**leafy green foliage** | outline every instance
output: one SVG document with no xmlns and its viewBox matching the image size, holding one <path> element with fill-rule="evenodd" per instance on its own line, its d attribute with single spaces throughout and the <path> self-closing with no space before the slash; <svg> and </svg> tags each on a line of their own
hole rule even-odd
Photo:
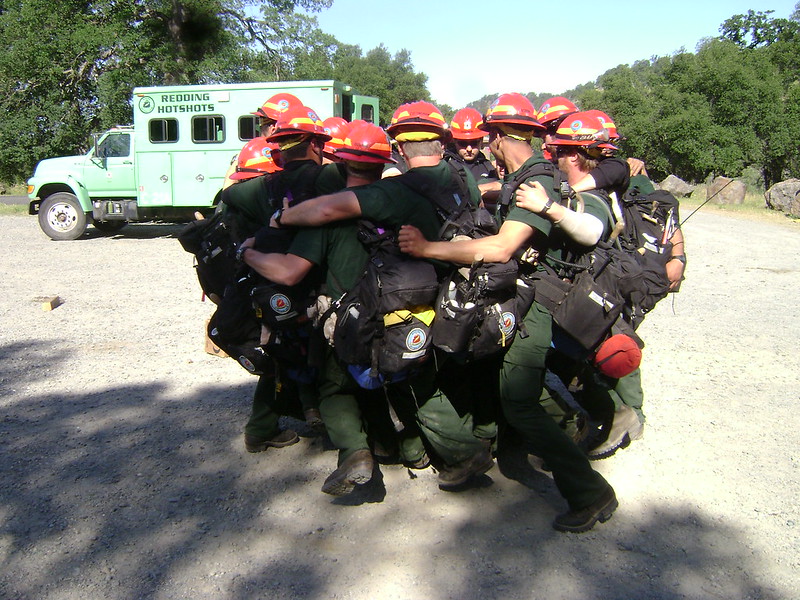
<svg viewBox="0 0 800 600">
<path fill-rule="evenodd" d="M 760 172 L 760 179 L 768 186 L 788 176 L 800 176 L 800 159 L 796 142 L 800 133 L 800 111 L 797 73 L 800 66 L 799 10 L 789 19 L 772 19 L 769 12 L 733 16 L 721 26 L 721 38 L 704 40 L 695 53 L 680 52 L 670 57 L 656 57 L 629 65 L 621 65 L 604 73 L 594 83 L 566 93 L 583 108 L 598 108 L 612 115 L 619 130 L 625 137 L 620 144 L 625 154 L 645 159 L 649 172 L 658 179 L 672 173 L 691 181 L 702 181 L 710 175 L 740 176 L 748 167 L 756 166 Z"/>
<path fill-rule="evenodd" d="M 252 80 L 253 75 L 270 81 L 290 73 L 287 57 L 313 27 L 302 29 L 294 7 L 315 11 L 330 5 L 331 0 L 65 0 L 56 2 L 41 0 L 5 0 L 0 6 L 0 108 L 5 116 L 0 122 L 0 180 L 15 182 L 30 174 L 35 163 L 42 158 L 86 151 L 89 133 L 132 121 L 130 95 L 134 86 Z M 250 6 L 263 6 L 263 20 L 251 16 L 246 9 Z"/>
</svg>

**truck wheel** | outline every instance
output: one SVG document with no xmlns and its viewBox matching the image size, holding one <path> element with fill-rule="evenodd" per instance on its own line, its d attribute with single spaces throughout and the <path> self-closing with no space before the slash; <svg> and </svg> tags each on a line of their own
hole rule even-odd
<svg viewBox="0 0 800 600">
<path fill-rule="evenodd" d="M 53 240 L 73 240 L 82 236 L 86 229 L 87 223 L 87 218 L 80 203 L 75 195 L 67 192 L 57 192 L 44 199 L 41 203 L 38 218 L 41 229 Z"/>
<path fill-rule="evenodd" d="M 126 221 L 121 221 L 117 220 L 113 221 L 101 221 L 92 219 L 92 223 L 94 227 L 103 233 L 107 234 L 111 234 L 115 233 L 120 230 L 129 223 Z"/>
</svg>

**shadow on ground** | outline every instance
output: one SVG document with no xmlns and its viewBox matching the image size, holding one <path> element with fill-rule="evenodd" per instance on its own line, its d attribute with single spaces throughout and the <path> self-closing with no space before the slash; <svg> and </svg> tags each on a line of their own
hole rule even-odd
<svg viewBox="0 0 800 600">
<path fill-rule="evenodd" d="M 289 524 L 301 507 L 286 506 L 285 498 L 317 493 L 317 484 L 297 461 L 271 467 L 268 481 L 254 489 L 252 467 L 240 450 L 240 427 L 247 407 L 231 408 L 231 397 L 248 397 L 251 387 L 207 386 L 190 397 L 171 399 L 160 383 L 110 387 L 94 394 L 60 394 L 56 381 L 52 393 L 28 395 L 25 388 L 57 373 L 59 358 L 46 348 L 14 343 L 0 348 L 1 419 L 0 425 L 0 598 L 137 598 L 160 597 L 176 597 L 273 598 L 329 598 L 338 582 L 336 560 L 347 560 L 347 556 L 331 557 L 324 547 L 297 538 Z M 510 501 L 463 523 L 434 548 L 419 548 L 427 571 L 416 574 L 425 584 L 425 598 L 541 598 L 539 590 L 559 590 L 558 597 L 594 599 L 779 598 L 766 582 L 758 582 L 757 559 L 746 547 L 743 533 L 692 510 L 654 505 L 641 523 L 620 520 L 584 536 L 558 534 L 547 527 L 552 509 L 547 499 L 532 495 L 519 502 Z M 215 577 L 214 552 L 218 547 L 243 554 L 242 570 L 219 588 L 192 588 L 197 582 L 181 580 L 200 562 L 208 577 Z M 262 533 L 277 540 L 270 559 L 256 558 L 237 542 Z M 380 550 L 393 542 L 383 538 L 381 520 L 367 526 L 373 537 L 357 541 Z M 492 494 L 490 485 L 465 493 Z M 357 580 L 348 591 L 359 597 Z M 267 530 L 264 514 L 272 516 Z M 502 477 L 495 468 L 490 477 Z M 357 506 L 336 509 L 358 511 Z"/>
</svg>

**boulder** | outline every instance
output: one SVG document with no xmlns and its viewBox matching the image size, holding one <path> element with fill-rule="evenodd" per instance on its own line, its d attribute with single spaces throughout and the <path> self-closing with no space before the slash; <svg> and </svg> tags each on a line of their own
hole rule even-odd
<svg viewBox="0 0 800 600">
<path fill-rule="evenodd" d="M 696 187 L 685 182 L 676 176 L 674 175 L 670 175 L 658 186 L 663 190 L 667 191 L 673 194 L 674 196 L 678 197 L 689 196 Z"/>
<path fill-rule="evenodd" d="M 766 206 L 771 209 L 793 214 L 793 203 L 796 204 L 795 199 L 800 189 L 800 179 L 793 178 L 775 184 L 768 189 L 765 193 Z"/>
<path fill-rule="evenodd" d="M 796 195 L 793 200 L 791 206 L 791 210 L 790 208 L 789 214 L 794 217 L 800 217 L 800 195 Z"/>
<path fill-rule="evenodd" d="M 714 198 L 716 204 L 739 205 L 744 203 L 746 191 L 746 185 L 741 180 L 735 180 L 725 177 L 717 177 L 708 187 L 706 193 L 708 199 Z"/>
</svg>

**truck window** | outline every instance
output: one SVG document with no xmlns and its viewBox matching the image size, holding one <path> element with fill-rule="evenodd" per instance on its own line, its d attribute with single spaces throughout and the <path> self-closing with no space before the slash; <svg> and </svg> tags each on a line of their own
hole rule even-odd
<svg viewBox="0 0 800 600">
<path fill-rule="evenodd" d="M 175 119 L 154 119 L 149 121 L 149 140 L 153 143 L 172 143 L 178 141 L 178 121 Z"/>
<path fill-rule="evenodd" d="M 361 114 L 360 118 L 365 121 L 372 123 L 374 122 L 374 107 L 371 105 L 361 105 Z"/>
<path fill-rule="evenodd" d="M 258 126 L 256 117 L 251 115 L 247 115 L 239 117 L 238 126 L 240 140 L 245 141 L 255 138 L 258 134 Z"/>
<path fill-rule="evenodd" d="M 103 158 L 114 157 L 127 157 L 130 153 L 130 134 L 110 134 L 103 139 L 98 146 L 98 156 Z"/>
<path fill-rule="evenodd" d="M 196 143 L 220 143 L 225 141 L 224 120 L 223 116 L 196 116 L 192 118 L 192 141 Z"/>
</svg>

